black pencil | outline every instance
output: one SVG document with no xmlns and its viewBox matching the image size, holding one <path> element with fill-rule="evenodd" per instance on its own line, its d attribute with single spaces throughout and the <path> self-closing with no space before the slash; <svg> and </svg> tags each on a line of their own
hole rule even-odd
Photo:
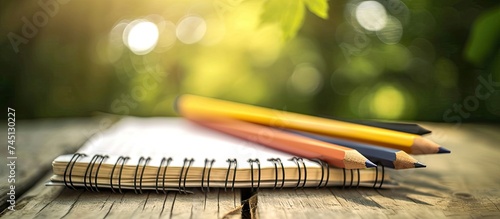
<svg viewBox="0 0 500 219">
<path fill-rule="evenodd" d="M 342 121 L 359 124 L 364 125 L 381 128 L 397 131 L 413 134 L 421 135 L 430 134 L 432 131 L 425 128 L 417 124 L 411 123 L 393 122 L 389 122 L 370 120 L 366 120 L 350 119 L 331 117 L 325 116 L 325 118 L 330 118 Z"/>
<path fill-rule="evenodd" d="M 380 165 L 391 168 L 398 169 L 419 168 L 426 167 L 425 165 L 419 162 L 414 158 L 409 155 L 404 151 L 362 143 L 335 138 L 314 134 L 306 132 L 301 132 L 293 130 L 286 130 L 292 133 L 322 141 L 355 149 L 364 156 L 373 162 Z"/>
</svg>

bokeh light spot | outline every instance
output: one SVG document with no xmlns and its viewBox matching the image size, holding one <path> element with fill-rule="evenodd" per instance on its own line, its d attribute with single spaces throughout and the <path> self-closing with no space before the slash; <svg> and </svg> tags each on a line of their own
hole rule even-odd
<svg viewBox="0 0 500 219">
<path fill-rule="evenodd" d="M 178 39 L 182 42 L 186 44 L 193 44 L 201 40 L 204 36 L 207 30 L 207 26 L 206 21 L 202 18 L 198 16 L 189 16 L 184 18 L 178 23 L 176 31 L 176 35 Z"/>
<path fill-rule="evenodd" d="M 383 42 L 387 44 L 395 44 L 399 42 L 403 34 L 403 28 L 401 23 L 397 18 L 390 16 L 387 20 L 386 26 L 382 29 L 376 32 L 379 39 Z"/>
<path fill-rule="evenodd" d="M 159 31 L 157 25 L 147 20 L 139 19 L 140 20 L 135 20 L 128 24 L 124 32 L 124 42 L 132 52 L 138 55 L 144 55 L 152 51 L 155 47 L 158 41 L 159 35 Z"/>
<path fill-rule="evenodd" d="M 316 93 L 322 85 L 322 76 L 318 70 L 314 67 L 307 63 L 303 63 L 298 65 L 290 78 L 289 82 L 292 88 L 299 93 L 303 95 L 312 95 Z"/>
<path fill-rule="evenodd" d="M 387 14 L 385 9 L 383 5 L 376 1 L 362 1 L 356 8 L 355 15 L 356 13 L 356 18 L 358 22 L 361 26 L 367 30 L 372 31 L 378 31 L 384 28 L 387 22 Z"/>
<path fill-rule="evenodd" d="M 103 39 L 101 40 L 98 46 L 98 53 L 101 57 L 100 56 L 101 60 L 105 63 L 107 62 L 112 63 L 116 62 L 121 56 L 125 47 L 122 40 L 124 31 L 127 26 L 127 21 L 120 21 L 112 28 L 108 36 L 108 42 Z"/>
<path fill-rule="evenodd" d="M 390 119 L 398 119 L 402 115 L 406 105 L 404 96 L 401 91 L 400 91 L 393 86 L 389 85 L 384 85 L 379 88 L 375 93 L 371 102 L 370 106 L 370 110 L 377 118 Z"/>
</svg>

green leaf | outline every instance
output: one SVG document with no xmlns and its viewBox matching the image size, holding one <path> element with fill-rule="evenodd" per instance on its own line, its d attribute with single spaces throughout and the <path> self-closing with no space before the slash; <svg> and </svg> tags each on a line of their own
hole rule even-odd
<svg viewBox="0 0 500 219">
<path fill-rule="evenodd" d="M 293 38 L 296 34 L 302 25 L 304 18 L 305 12 L 305 8 L 303 0 L 267 0 L 264 4 L 264 10 L 261 16 L 261 23 L 277 23 L 281 28 L 285 40 Z"/>
<path fill-rule="evenodd" d="M 287 40 L 293 38 L 301 27 L 303 23 L 305 14 L 305 10 L 306 6 L 311 12 L 320 17 L 324 19 L 328 18 L 328 4 L 327 0 L 266 0 L 263 6 L 263 12 L 261 15 L 261 23 L 275 23 L 279 25 L 282 31 L 284 39 Z"/>
<path fill-rule="evenodd" d="M 493 58 L 498 52 L 498 47 L 491 46 L 497 44 L 498 40 L 500 37 L 500 26 L 498 26 L 498 22 L 500 19 L 500 7 L 495 8 L 495 9 L 487 11 L 483 13 L 477 18 L 475 22 L 468 41 L 465 51 L 465 56 L 469 61 L 478 66 L 484 66 L 488 60 L 494 60 L 490 58 Z"/>
<path fill-rule="evenodd" d="M 283 5 L 287 8 L 285 12 L 281 18 L 281 26 L 283 31 L 283 35 L 286 41 L 287 40 L 292 38 L 295 37 L 295 36 L 302 25 L 304 20 L 305 12 L 305 8 L 302 0 L 287 0 L 287 5 Z"/>
<path fill-rule="evenodd" d="M 262 15 L 261 13 L 261 18 L 260 18 L 262 23 L 271 23 L 280 22 L 282 14 L 284 11 L 282 7 L 284 1 L 282 0 L 266 0 L 266 1 L 263 6 L 264 8 Z"/>
<path fill-rule="evenodd" d="M 328 4 L 328 0 L 304 0 L 305 3 L 308 9 L 314 14 L 321 18 L 326 19 L 328 18 L 328 11 L 329 7 Z"/>
</svg>

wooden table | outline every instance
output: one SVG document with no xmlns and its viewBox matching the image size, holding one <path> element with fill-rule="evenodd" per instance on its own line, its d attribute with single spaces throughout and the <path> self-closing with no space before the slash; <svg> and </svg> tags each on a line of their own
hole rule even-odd
<svg viewBox="0 0 500 219">
<path fill-rule="evenodd" d="M 0 172 L 0 194 L 3 211 L 0 216 L 8 218 L 180 218 L 371 218 L 439 218 L 447 217 L 468 218 L 484 217 L 500 218 L 500 131 L 500 126 L 471 124 L 463 125 L 426 123 L 421 124 L 434 131 L 429 138 L 452 150 L 452 155 L 424 155 L 416 158 L 429 166 L 424 169 L 415 169 L 390 172 L 392 178 L 401 183 L 399 188 L 378 190 L 362 188 L 354 189 L 329 188 L 323 189 L 291 189 L 275 190 L 265 189 L 253 193 L 248 190 L 225 191 L 216 189 L 206 194 L 200 191 L 187 195 L 174 192 L 157 194 L 153 191 L 138 195 L 131 191 L 122 194 L 106 191 L 95 193 L 82 190 L 72 190 L 61 187 L 47 187 L 43 185 L 51 175 L 51 161 L 60 154 L 74 152 L 88 138 L 93 134 L 106 129 L 110 125 L 112 120 L 108 118 L 76 119 L 25 120 L 16 124 L 16 204 L 13 211 L 7 209 L 10 190 L 8 180 L 9 174 L 6 144 L 0 152 L 3 163 Z M 1 140 L 7 142 L 6 131 L 2 131 Z"/>
</svg>

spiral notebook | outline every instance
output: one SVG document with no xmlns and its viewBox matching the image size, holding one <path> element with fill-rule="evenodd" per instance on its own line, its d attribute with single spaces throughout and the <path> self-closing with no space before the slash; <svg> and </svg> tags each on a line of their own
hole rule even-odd
<svg viewBox="0 0 500 219">
<path fill-rule="evenodd" d="M 243 140 L 203 127 L 182 118 L 142 118 L 128 117 L 121 120 L 109 129 L 90 138 L 75 154 L 61 155 L 53 161 L 53 175 L 47 185 L 64 185 L 71 188 L 83 187 L 91 191 L 98 191 L 102 188 L 109 188 L 114 191 L 121 192 L 126 189 L 132 189 L 136 192 L 147 190 L 165 191 L 170 190 L 187 191 L 191 188 L 200 188 L 204 191 L 214 187 L 229 189 L 240 188 L 251 188 L 320 187 L 331 186 L 354 187 L 362 186 L 379 188 L 394 186 L 388 180 L 388 174 L 381 168 L 350 170 L 334 168 L 319 160 L 309 160 L 300 158 L 247 141 Z"/>
</svg>

